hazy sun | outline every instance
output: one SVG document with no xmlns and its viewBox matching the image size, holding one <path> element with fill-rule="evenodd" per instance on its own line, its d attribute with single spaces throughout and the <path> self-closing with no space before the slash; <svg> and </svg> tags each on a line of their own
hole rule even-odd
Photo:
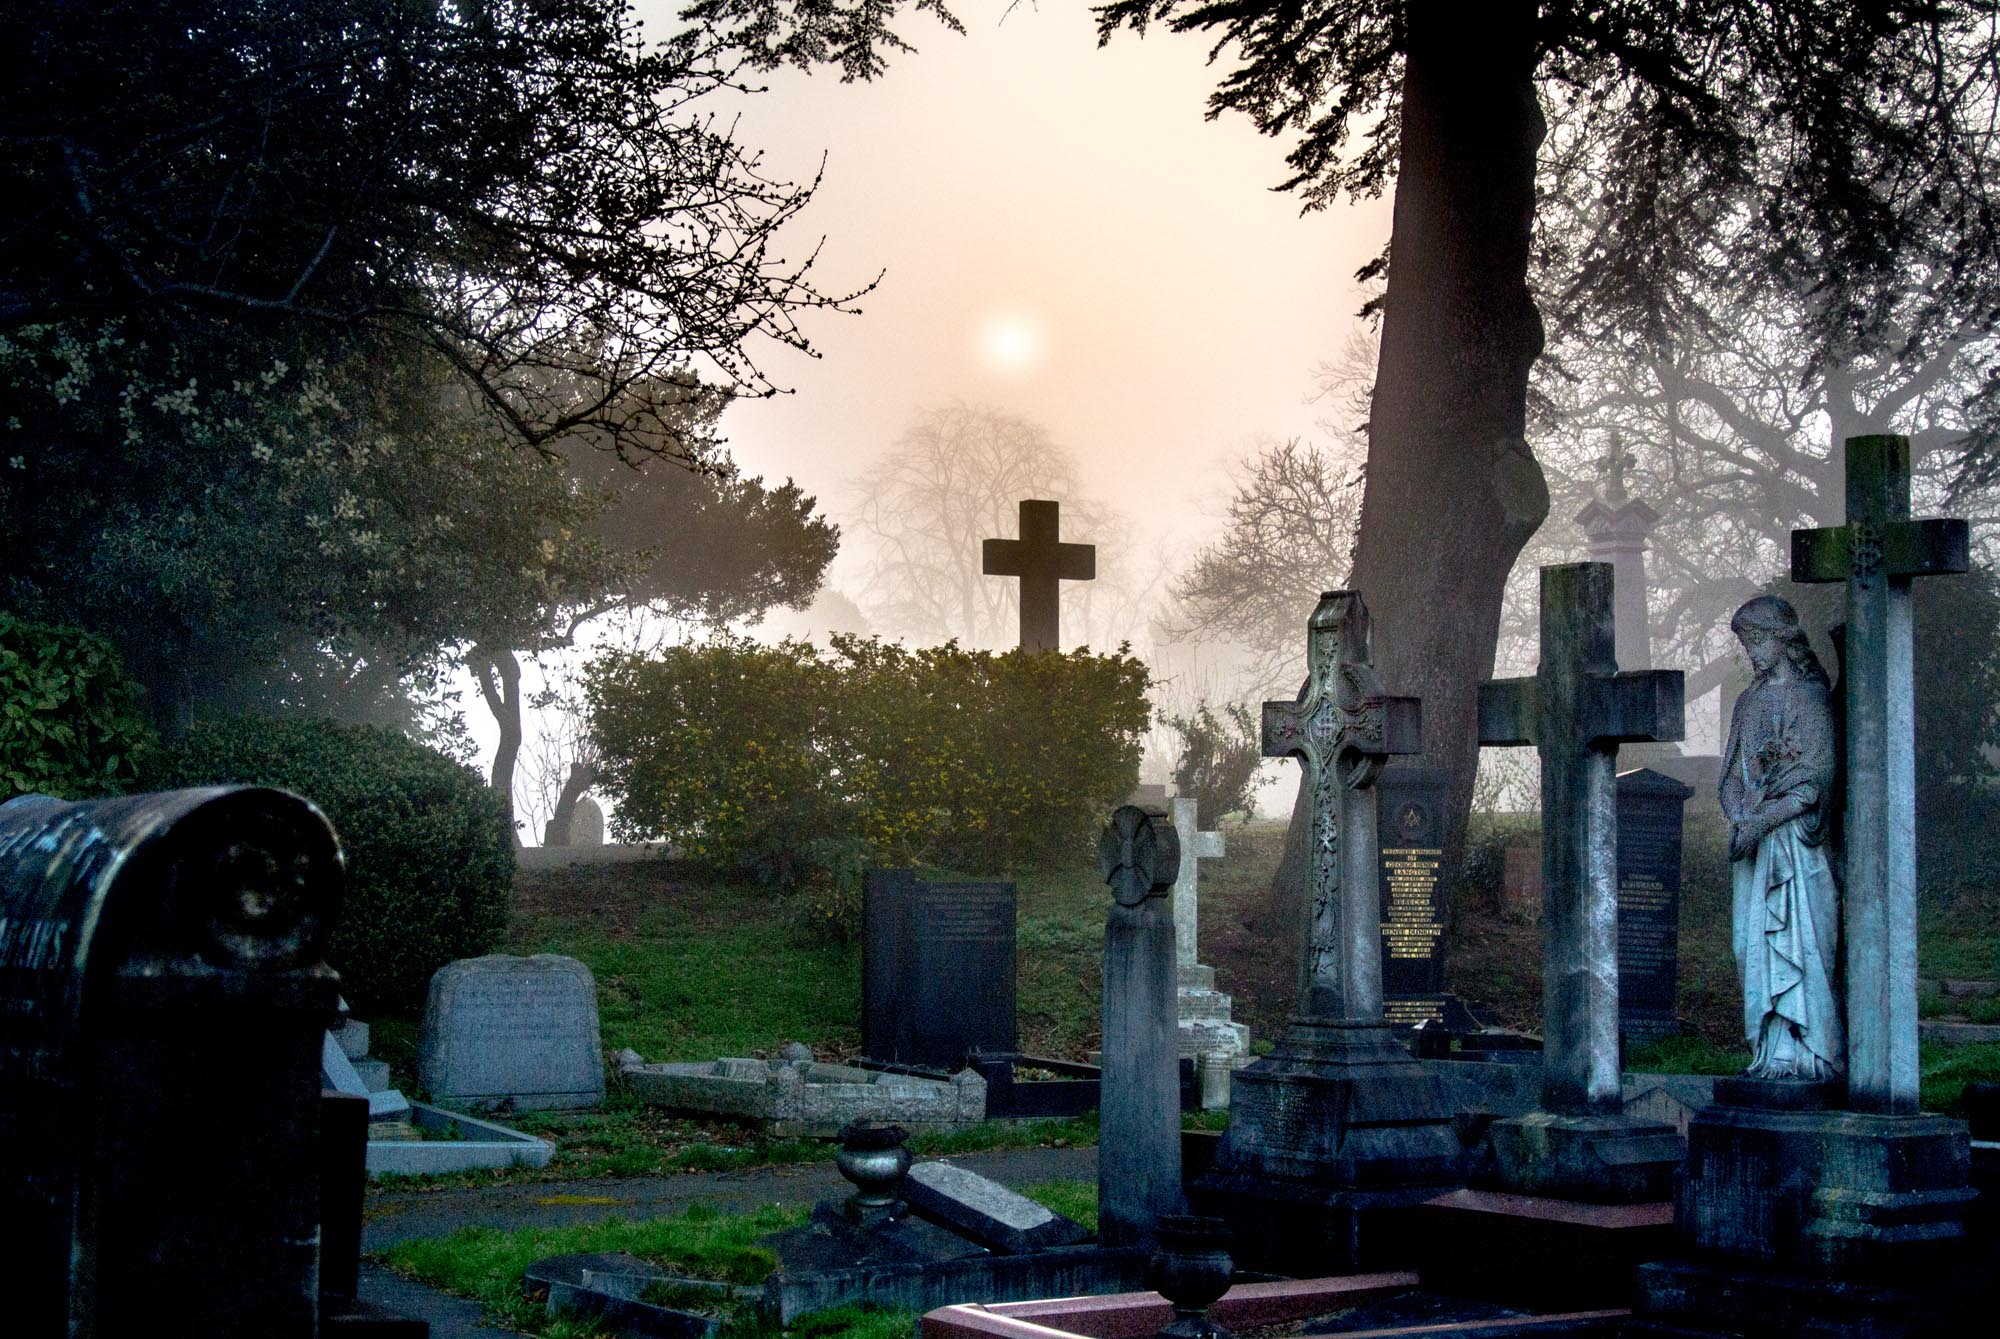
<svg viewBox="0 0 2000 1339">
<path fill-rule="evenodd" d="M 1018 313 L 1002 313 L 988 317 L 979 331 L 978 347 L 981 360 L 992 370 L 1004 373 L 1016 373 L 1030 370 L 1041 362 L 1044 340 L 1041 328 L 1032 318 Z"/>
</svg>

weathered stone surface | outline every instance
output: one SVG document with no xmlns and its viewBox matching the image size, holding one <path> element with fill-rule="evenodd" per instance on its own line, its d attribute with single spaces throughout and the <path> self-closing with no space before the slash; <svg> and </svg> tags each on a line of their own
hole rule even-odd
<svg viewBox="0 0 2000 1339">
<path fill-rule="evenodd" d="M 1793 532 L 1792 577 L 1796 582 L 1845 582 L 1846 620 L 1843 683 L 1847 761 L 1842 928 L 1850 1102 L 1857 1110 L 1911 1115 L 1920 1110 L 1917 1011 L 1914 810 L 1914 753 L 1911 584 L 1914 578 L 1968 570 L 1969 530 L 1966 520 L 1910 520 L 1910 447 L 1903 436 L 1865 436 L 1846 439 L 1846 525 Z"/>
<path fill-rule="evenodd" d="M 944 1161 L 916 1163 L 904 1179 L 902 1195 L 914 1211 L 981 1244 L 1013 1255 L 1079 1243 L 1090 1234 L 1079 1224 L 982 1175 Z"/>
<path fill-rule="evenodd" d="M 1124 805 L 1113 813 L 1099 840 L 1099 870 L 1114 893 L 1105 931 L 1102 1001 L 1103 1067 L 1100 1098 L 1099 1233 L 1107 1247 L 1151 1248 L 1159 1218 L 1186 1208 L 1181 1185 L 1179 1062 L 1177 1034 L 1175 927 L 1165 893 L 1173 886 L 1182 857 L 1177 834 L 1163 815 Z"/>
<path fill-rule="evenodd" d="M 829 1137 L 854 1120 L 876 1121 L 923 1129 L 956 1129 L 982 1122 L 986 1112 L 986 1083 L 975 1071 L 963 1070 L 948 1080 L 935 1080 L 840 1065 L 728 1058 L 711 1062 L 622 1065 L 620 1070 L 634 1094 L 647 1103 L 675 1110 L 756 1122 L 771 1133 L 787 1136 Z"/>
<path fill-rule="evenodd" d="M 1514 1193 L 1612 1205 L 1664 1202 L 1672 1195 L 1674 1175 L 1681 1165 L 1685 1143 L 1672 1125 L 1648 1122 L 1625 1115 L 1575 1116 L 1539 1111 L 1493 1123 L 1488 1133 L 1498 1185 Z"/>
<path fill-rule="evenodd" d="M 427 1175 L 515 1166 L 545 1167 L 555 1152 L 552 1143 L 489 1121 L 415 1101 L 410 1104 L 407 1137 L 387 1138 L 372 1136 L 367 1146 L 366 1167 L 371 1178 L 390 1174 Z M 394 1124 L 377 1124 L 374 1130 L 395 1129 Z M 431 1137 L 415 1137 L 419 1131 Z"/>
<path fill-rule="evenodd" d="M 877 869 L 864 874 L 862 1050 L 872 1060 L 955 1072 L 971 1053 L 1008 1054 L 1018 1050 L 1016 1010 L 1016 887 L 1011 883 L 936 883 L 918 880 L 911 869 Z"/>
<path fill-rule="evenodd" d="M 1683 684 L 1679 671 L 1618 671 L 1615 649 L 1613 570 L 1607 563 L 1581 563 L 1541 569 L 1540 666 L 1535 678 L 1485 682 L 1479 688 L 1478 715 L 1482 745 L 1535 745 L 1540 753 L 1543 803 L 1544 1109 L 1566 1115 L 1611 1114 L 1619 1108 L 1615 759 L 1620 741 L 1676 741 L 1684 735 Z"/>
<path fill-rule="evenodd" d="M 1627 1040 L 1673 1034 L 1682 1030 L 1676 1012 L 1682 838 L 1685 804 L 1691 788 L 1650 768 L 1639 768 L 1617 776 L 1617 933 L 1619 1030 Z"/>
<path fill-rule="evenodd" d="M 420 1037 L 418 1071 L 422 1084 L 439 1104 L 474 1109 L 509 1105 L 518 1110 L 588 1107 L 603 1102 L 604 1087 L 595 986 L 588 968 L 573 958 L 546 954 L 527 957 L 492 955 L 450 963 L 433 975 Z"/>
</svg>

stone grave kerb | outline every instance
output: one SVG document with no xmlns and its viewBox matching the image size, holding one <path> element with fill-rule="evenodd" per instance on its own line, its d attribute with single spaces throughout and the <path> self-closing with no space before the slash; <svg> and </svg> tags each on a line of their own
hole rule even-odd
<svg viewBox="0 0 2000 1339">
<path fill-rule="evenodd" d="M 1620 742 L 1674 742 L 1684 737 L 1683 678 L 1681 671 L 1618 671 L 1615 652 L 1614 573 L 1610 563 L 1580 563 L 1541 568 L 1540 665 L 1532 678 L 1488 681 L 1478 691 L 1479 742 L 1484 746 L 1535 745 L 1540 756 L 1542 789 L 1544 984 L 1543 1110 L 1566 1115 L 1614 1115 L 1620 1110 L 1617 965 L 1616 758 Z"/>
<path fill-rule="evenodd" d="M 1914 578 L 1966 572 L 1969 565 L 1969 527 L 1965 519 L 1910 519 L 1910 448 L 1904 436 L 1849 437 L 1846 444 L 1846 523 L 1840 527 L 1793 531 L 1792 579 L 1802 583 L 1845 582 L 1844 693 L 1847 770 L 1844 834 L 1843 945 L 1848 1045 L 1847 1102 L 1854 1110 L 1899 1116 L 1919 1112 L 1914 814 L 1914 686 L 1911 587 Z"/>
<path fill-rule="evenodd" d="M 1021 650 L 1033 652 L 1060 650 L 1059 625 L 1059 593 L 1061 580 L 1093 580 L 1095 575 L 1095 547 L 1060 541 L 1059 502 L 1046 500 L 1022 500 L 1019 504 L 1019 539 L 989 538 L 982 541 L 982 574 L 1019 577 L 1019 643 Z"/>
<path fill-rule="evenodd" d="M 1200 859 L 1219 859 L 1226 853 L 1222 832 L 1199 830 L 1197 801 L 1187 798 L 1175 798 L 1171 804 L 1173 826 L 1177 835 L 1181 857 L 1178 874 L 1170 894 L 1175 928 L 1178 963 L 1183 966 L 1197 965 L 1198 911 L 1198 868 Z"/>
<path fill-rule="evenodd" d="M 1265 702 L 1262 713 L 1262 755 L 1299 758 L 1312 802 L 1308 864 L 1311 912 L 1301 969 L 1300 1015 L 1369 1024 L 1381 1022 L 1380 906 L 1377 892 L 1378 816 L 1374 783 L 1390 755 L 1420 752 L 1421 716 L 1418 699 L 1386 695 L 1373 668 L 1369 614 L 1358 591 L 1324 592 L 1308 624 L 1308 677 L 1296 702 Z"/>
</svg>

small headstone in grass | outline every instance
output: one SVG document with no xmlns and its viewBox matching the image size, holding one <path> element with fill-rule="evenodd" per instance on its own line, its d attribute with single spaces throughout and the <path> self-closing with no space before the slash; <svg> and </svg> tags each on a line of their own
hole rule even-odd
<svg viewBox="0 0 2000 1339">
<path fill-rule="evenodd" d="M 418 1070 L 421 1082 L 439 1104 L 463 1108 L 532 1110 L 585 1107 L 601 1104 L 605 1092 L 594 981 L 587 967 L 571 957 L 543 954 L 530 957 L 492 955 L 450 963 L 433 975 L 420 1038 Z"/>
<path fill-rule="evenodd" d="M 912 1210 L 979 1243 L 1010 1255 L 1080 1243 L 1090 1234 L 1081 1225 L 987 1177 L 948 1162 L 934 1161 L 913 1165 L 903 1180 L 901 1194 Z"/>
</svg>

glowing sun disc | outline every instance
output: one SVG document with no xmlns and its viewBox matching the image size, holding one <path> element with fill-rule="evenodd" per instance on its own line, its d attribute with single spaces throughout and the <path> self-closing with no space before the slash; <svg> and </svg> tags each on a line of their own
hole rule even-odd
<svg viewBox="0 0 2000 1339">
<path fill-rule="evenodd" d="M 1031 369 L 1041 361 L 1044 342 L 1041 327 L 1029 317 L 1010 313 L 990 317 L 981 327 L 978 343 L 981 360 L 989 367 L 999 372 L 1019 372 Z"/>
</svg>

